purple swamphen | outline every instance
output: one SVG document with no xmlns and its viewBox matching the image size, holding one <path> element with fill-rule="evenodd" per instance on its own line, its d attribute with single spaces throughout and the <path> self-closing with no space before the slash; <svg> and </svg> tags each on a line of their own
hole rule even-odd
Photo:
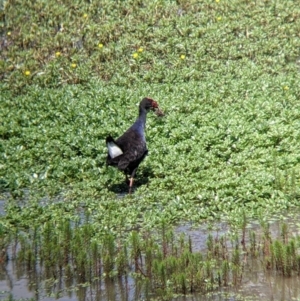
<svg viewBox="0 0 300 301">
<path fill-rule="evenodd" d="M 163 112 L 159 108 L 157 102 L 150 98 L 146 97 L 140 102 L 139 107 L 139 115 L 137 119 L 131 127 L 121 136 L 115 140 L 110 136 L 106 137 L 106 142 L 108 150 L 107 160 L 106 161 L 107 165 L 115 166 L 120 170 L 124 172 L 126 177 L 127 183 L 129 182 L 129 194 L 132 192 L 133 180 L 139 165 L 148 153 L 145 136 L 145 132 L 146 116 L 149 111 L 152 110 L 159 116 L 164 116 Z M 127 175 L 131 176 L 130 177 L 129 181 Z"/>
</svg>

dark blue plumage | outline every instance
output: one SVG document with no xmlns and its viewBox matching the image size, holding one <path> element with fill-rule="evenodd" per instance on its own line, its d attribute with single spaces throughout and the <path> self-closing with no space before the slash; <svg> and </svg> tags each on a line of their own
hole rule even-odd
<svg viewBox="0 0 300 301">
<path fill-rule="evenodd" d="M 110 136 L 106 137 L 106 142 L 108 149 L 108 153 L 106 161 L 108 165 L 114 166 L 125 173 L 127 181 L 128 181 L 127 175 L 130 174 L 129 187 L 129 193 L 131 193 L 133 183 L 133 179 L 136 173 L 136 171 L 139 165 L 148 153 L 145 136 L 145 132 L 146 116 L 149 110 L 157 110 L 158 116 L 163 114 L 158 108 L 157 102 L 150 98 L 145 98 L 140 102 L 139 109 L 139 115 L 137 119 L 131 127 L 121 136 L 115 140 Z"/>
</svg>

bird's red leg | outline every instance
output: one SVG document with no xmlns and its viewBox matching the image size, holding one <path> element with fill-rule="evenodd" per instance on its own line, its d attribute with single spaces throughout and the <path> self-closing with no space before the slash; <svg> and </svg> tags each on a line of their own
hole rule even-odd
<svg viewBox="0 0 300 301">
<path fill-rule="evenodd" d="M 134 177 L 136 173 L 137 168 L 135 168 L 131 173 L 129 183 L 129 194 L 131 194 L 134 180 Z"/>
<path fill-rule="evenodd" d="M 131 194 L 133 185 L 134 178 L 132 177 L 130 177 L 129 184 L 129 194 Z"/>
</svg>

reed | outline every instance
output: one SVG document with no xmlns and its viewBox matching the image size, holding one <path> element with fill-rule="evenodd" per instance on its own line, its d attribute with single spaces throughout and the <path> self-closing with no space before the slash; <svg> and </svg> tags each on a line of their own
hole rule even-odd
<svg viewBox="0 0 300 301">
<path fill-rule="evenodd" d="M 101 267 L 102 267 L 101 256 L 101 250 L 99 244 L 96 240 L 93 240 L 91 243 L 91 255 L 93 264 L 94 276 L 98 278 L 100 277 L 102 272 Z"/>
<path fill-rule="evenodd" d="M 168 248 L 168 242 L 166 233 L 167 231 L 167 222 L 163 219 L 161 223 L 161 236 L 162 248 L 163 256 L 165 257 L 167 256 Z"/>
<path fill-rule="evenodd" d="M 280 233 L 282 240 L 285 244 L 288 243 L 288 225 L 286 223 L 282 223 L 281 227 L 279 228 L 281 228 L 280 231 L 281 229 Z"/>
<path fill-rule="evenodd" d="M 61 225 L 61 229 L 60 229 L 62 233 L 61 243 L 63 255 L 63 264 L 66 265 L 70 262 L 70 254 L 71 242 L 73 238 L 73 233 L 71 225 L 71 222 L 68 220 L 64 220 Z"/>
<path fill-rule="evenodd" d="M 128 272 L 129 263 L 128 262 L 128 254 L 126 245 L 125 245 L 117 251 L 116 264 L 117 275 L 120 277 L 127 274 Z"/>
<path fill-rule="evenodd" d="M 156 291 L 161 298 L 175 294 L 186 294 L 211 291 L 221 286 L 239 286 L 243 278 L 244 266 L 249 252 L 253 259 L 261 261 L 265 267 L 287 277 L 300 273 L 299 237 L 289 237 L 289 230 L 287 224 L 281 224 L 279 236 L 276 240 L 272 237 L 268 223 L 262 223 L 260 233 L 252 230 L 247 233 L 245 223 L 240 223 L 242 232 L 230 236 L 226 234 L 221 236 L 209 234 L 206 243 L 206 250 L 201 252 L 193 250 L 193 238 L 182 233 L 176 236 L 173 230 L 163 223 L 158 232 L 132 230 L 126 239 L 118 238 L 112 233 L 107 232 L 97 237 L 91 223 L 76 224 L 67 219 L 61 222 L 47 221 L 42 225 L 36 226 L 33 230 L 20 232 L 10 236 L 12 245 L 17 244 L 17 260 L 28 271 L 35 271 L 38 264 L 44 271 L 44 277 L 48 279 L 54 278 L 59 279 L 64 278 L 65 286 L 70 288 L 76 283 L 84 286 L 104 280 L 108 283 L 121 283 L 130 276 L 138 283 L 142 283 L 146 292 Z M 49 283 L 49 293 L 52 287 Z"/>
<path fill-rule="evenodd" d="M 256 235 L 255 231 L 251 230 L 249 234 L 250 246 L 250 255 L 254 258 L 256 258 L 258 255 L 257 242 Z"/>
<path fill-rule="evenodd" d="M 102 248 L 102 254 L 101 256 L 103 260 L 103 271 L 106 277 L 112 278 L 114 275 L 115 259 L 114 261 L 115 255 L 115 240 L 113 235 L 109 233 L 107 233 L 104 237 Z"/>
<path fill-rule="evenodd" d="M 275 270 L 283 275 L 288 277 L 292 276 L 293 271 L 298 274 L 299 272 L 299 255 L 297 252 L 296 243 L 294 239 L 292 239 L 288 242 L 280 241 L 281 240 L 276 240 L 272 243 L 271 247 L 272 255 L 272 263 Z"/>
<path fill-rule="evenodd" d="M 232 267 L 232 271 L 233 285 L 236 286 L 240 284 L 242 277 L 242 272 L 241 257 L 240 259 L 241 255 L 238 245 L 238 243 L 232 253 L 232 258 L 231 260 L 232 264 L 231 269 Z"/>
<path fill-rule="evenodd" d="M 131 259 L 133 260 L 135 272 L 139 272 L 140 270 L 140 266 L 142 266 L 141 249 L 142 245 L 141 244 L 140 237 L 137 231 L 133 231 L 131 234 L 130 240 L 131 250 Z"/>
<path fill-rule="evenodd" d="M 210 234 L 209 234 L 206 242 L 207 248 L 207 255 L 208 257 L 212 257 L 214 252 L 214 247 L 213 236 Z"/>
<path fill-rule="evenodd" d="M 154 257 L 153 247 L 149 246 L 147 246 L 145 252 L 145 264 L 147 277 L 152 278 L 153 261 Z"/>
<path fill-rule="evenodd" d="M 272 240 L 270 231 L 268 223 L 262 223 L 263 236 L 262 241 L 263 239 L 262 247 L 264 259 L 264 261 L 263 261 L 266 268 L 266 269 L 270 269 L 272 266 L 271 250 Z"/>
</svg>

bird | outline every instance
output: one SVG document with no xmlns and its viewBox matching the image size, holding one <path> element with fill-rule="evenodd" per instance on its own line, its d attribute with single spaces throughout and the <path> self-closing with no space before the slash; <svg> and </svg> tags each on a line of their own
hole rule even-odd
<svg viewBox="0 0 300 301">
<path fill-rule="evenodd" d="M 129 194 L 131 194 L 135 175 L 139 165 L 144 159 L 148 153 L 146 142 L 145 133 L 146 118 L 147 114 L 150 110 L 155 111 L 157 116 L 162 116 L 165 114 L 159 109 L 157 101 L 145 96 L 139 104 L 139 112 L 138 117 L 134 123 L 116 140 L 110 135 L 106 137 L 106 144 L 108 152 L 106 162 L 107 165 L 117 167 L 121 171 L 123 171 L 126 177 L 126 181 L 129 185 Z M 130 177 L 128 180 L 128 174 Z"/>
</svg>

